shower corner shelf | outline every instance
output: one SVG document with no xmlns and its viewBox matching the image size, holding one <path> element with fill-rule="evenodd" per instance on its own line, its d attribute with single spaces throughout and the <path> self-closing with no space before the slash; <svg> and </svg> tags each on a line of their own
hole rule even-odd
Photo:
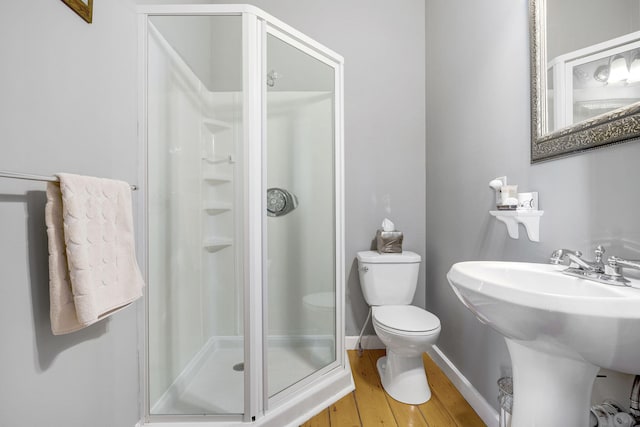
<svg viewBox="0 0 640 427">
<path fill-rule="evenodd" d="M 209 202 L 204 204 L 203 209 L 205 211 L 211 215 L 215 215 L 232 210 L 232 204 L 225 202 Z"/>
<path fill-rule="evenodd" d="M 210 118 L 206 118 L 201 121 L 207 128 L 213 134 L 232 129 L 232 125 L 229 123 L 223 121 Z"/>
<path fill-rule="evenodd" d="M 210 164 L 218 164 L 227 163 L 231 164 L 235 163 L 233 156 L 230 153 L 229 155 L 221 156 L 203 156 L 202 159 L 203 160 Z"/>
<path fill-rule="evenodd" d="M 522 223 L 526 229 L 529 240 L 533 242 L 539 242 L 539 226 L 540 218 L 545 212 L 541 210 L 520 211 L 516 210 L 497 210 L 488 212 L 498 220 L 505 223 L 509 236 L 514 239 L 518 239 L 519 237 L 518 223 Z"/>
<path fill-rule="evenodd" d="M 205 249 L 209 252 L 216 252 L 222 249 L 232 246 L 233 242 L 230 238 L 213 237 L 204 240 L 203 245 L 204 249 Z"/>
<path fill-rule="evenodd" d="M 203 175 L 203 180 L 213 184 L 221 184 L 233 181 L 231 176 L 227 174 L 217 173 L 207 173 Z"/>
</svg>

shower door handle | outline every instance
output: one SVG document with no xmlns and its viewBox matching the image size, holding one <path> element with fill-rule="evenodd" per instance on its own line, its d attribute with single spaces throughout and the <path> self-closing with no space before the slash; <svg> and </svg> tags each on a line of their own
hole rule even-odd
<svg viewBox="0 0 640 427">
<path fill-rule="evenodd" d="M 276 187 L 267 189 L 267 215 L 271 217 L 276 217 L 285 215 L 295 209 L 298 204 L 297 197 L 287 190 Z"/>
</svg>

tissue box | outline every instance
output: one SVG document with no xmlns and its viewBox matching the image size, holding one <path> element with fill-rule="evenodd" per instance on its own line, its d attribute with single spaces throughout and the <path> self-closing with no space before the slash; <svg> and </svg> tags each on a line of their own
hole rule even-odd
<svg viewBox="0 0 640 427">
<path fill-rule="evenodd" d="M 399 231 L 387 231 L 377 230 L 376 236 L 377 250 L 380 253 L 402 253 L 402 249 L 403 233 Z"/>
</svg>

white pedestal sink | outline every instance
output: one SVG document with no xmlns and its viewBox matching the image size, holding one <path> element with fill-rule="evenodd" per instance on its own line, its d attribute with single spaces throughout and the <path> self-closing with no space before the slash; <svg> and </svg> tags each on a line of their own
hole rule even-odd
<svg viewBox="0 0 640 427">
<path fill-rule="evenodd" d="M 640 288 L 640 281 L 631 280 L 632 287 L 622 287 L 603 284 L 562 274 L 563 266 L 527 263 L 479 261 L 455 263 L 446 276 L 458 298 L 481 320 L 504 336 L 512 359 L 514 399 L 512 419 L 512 427 L 581 427 L 589 425 L 589 411 L 592 386 L 600 367 L 632 374 L 640 374 Z"/>
</svg>

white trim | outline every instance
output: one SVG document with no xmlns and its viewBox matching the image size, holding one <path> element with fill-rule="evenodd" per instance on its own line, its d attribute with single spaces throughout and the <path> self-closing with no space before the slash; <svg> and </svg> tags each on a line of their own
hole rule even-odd
<svg viewBox="0 0 640 427">
<path fill-rule="evenodd" d="M 256 77 L 259 87 L 260 99 L 259 97 L 260 117 L 258 123 L 261 131 L 260 148 L 261 146 L 260 182 L 261 186 L 260 190 L 261 204 L 259 213 L 265 212 L 267 204 L 266 198 L 267 192 L 267 161 L 268 145 L 267 94 L 266 79 L 262 77 L 267 75 L 267 46 L 266 23 L 262 20 L 256 18 L 258 45 L 260 56 L 256 58 L 258 70 Z M 268 324 L 269 294 L 268 272 L 266 267 L 268 260 L 268 231 L 266 215 L 260 213 L 261 221 L 261 252 L 262 256 L 261 263 L 262 267 L 261 286 L 262 296 L 260 302 L 261 312 L 260 323 L 261 327 L 262 349 L 261 357 L 262 365 L 261 377 L 262 391 L 260 398 L 261 411 L 257 415 L 259 421 L 270 409 L 269 404 L 268 345 L 267 341 L 269 328 Z"/>
<path fill-rule="evenodd" d="M 143 289 L 144 297 L 144 304 L 137 304 L 138 336 L 137 342 L 138 348 L 138 400 L 139 412 L 144 420 L 149 412 L 149 405 L 148 398 L 149 394 L 148 371 L 148 306 L 149 302 L 148 239 L 148 195 L 147 130 L 147 83 L 148 61 L 147 16 L 139 14 L 137 19 L 138 33 L 138 106 L 137 128 L 138 144 L 137 150 L 138 156 L 137 161 L 139 165 L 138 174 L 137 209 L 136 235 L 137 239 L 136 250 L 140 267 L 147 286 Z M 138 424 L 143 423 L 142 419 Z"/>
<path fill-rule="evenodd" d="M 375 335 L 366 335 L 362 337 L 362 348 L 370 350 L 371 349 L 385 349 L 385 346 L 379 338 Z M 347 350 L 356 350 L 357 346 L 358 336 L 345 336 L 345 345 Z"/>
<path fill-rule="evenodd" d="M 256 15 L 261 19 L 267 22 L 271 29 L 277 28 L 280 32 L 285 33 L 289 36 L 294 38 L 302 44 L 313 49 L 324 56 L 330 58 L 337 63 L 344 63 L 344 58 L 340 55 L 326 46 L 322 44 L 280 20 L 258 8 L 254 8 Z"/>
<path fill-rule="evenodd" d="M 279 39 L 297 49 L 317 60 L 335 69 L 336 69 L 341 62 L 336 60 L 330 56 L 325 54 L 322 50 L 314 47 L 314 46 L 304 42 L 299 41 L 294 37 L 279 30 L 278 28 L 267 23 L 266 30 L 267 34 L 271 35 Z"/>
<path fill-rule="evenodd" d="M 336 359 L 343 366 L 349 368 L 349 360 L 347 356 L 345 336 L 346 328 L 346 280 L 345 217 L 345 194 L 344 139 L 344 58 L 332 52 L 334 62 L 334 70 L 334 162 L 334 197 L 335 211 L 334 215 L 335 239 L 335 274 L 336 320 Z"/>
<path fill-rule="evenodd" d="M 251 5 L 243 4 L 223 4 L 219 5 L 197 4 L 188 5 L 176 4 L 171 5 L 137 5 L 137 13 L 148 15 L 236 15 L 247 13 L 258 15 L 256 12 L 261 10 Z"/>
<path fill-rule="evenodd" d="M 266 417 L 276 407 L 269 393 L 269 383 L 270 379 L 268 343 L 269 335 L 269 276 L 267 267 L 268 259 L 268 248 L 269 236 L 268 219 L 266 215 L 262 214 L 262 237 L 263 241 L 262 256 L 263 275 L 262 280 L 262 329 L 263 351 L 262 361 L 263 365 L 262 376 L 262 409 L 261 416 Z M 260 105 L 262 114 L 260 122 L 262 131 L 262 163 L 261 167 L 262 175 L 262 188 L 261 192 L 262 200 L 261 212 L 266 212 L 267 207 L 268 169 L 268 154 L 269 150 L 268 129 L 269 124 L 268 115 L 268 100 L 266 79 L 268 54 L 267 47 L 267 22 L 257 14 L 256 19 L 259 24 L 260 40 L 260 76 L 258 80 L 260 84 L 261 101 Z"/>
<path fill-rule="evenodd" d="M 245 208 L 244 217 L 246 234 L 245 239 L 244 315 L 245 351 L 245 404 L 244 421 L 249 422 L 255 417 L 261 416 L 265 411 L 263 400 L 263 382 L 265 369 L 263 315 L 264 310 L 263 295 L 264 286 L 263 255 L 264 247 L 263 222 L 262 218 L 265 206 L 266 193 L 263 182 L 263 148 L 262 119 L 263 115 L 261 85 L 262 64 L 259 56 L 262 39 L 256 16 L 244 13 L 242 17 L 243 35 L 243 127 L 244 172 Z"/>
<path fill-rule="evenodd" d="M 499 420 L 499 416 L 497 412 L 473 386 L 469 381 L 435 344 L 427 353 L 449 379 L 479 416 L 488 427 L 498 427 Z"/>
<path fill-rule="evenodd" d="M 282 426 L 293 427 L 299 426 L 311 417 L 336 402 L 349 393 L 355 390 L 355 384 L 352 376 L 348 358 L 344 355 L 346 361 L 344 367 L 338 367 L 325 374 L 312 385 L 301 391 L 287 402 L 270 411 L 267 415 L 259 420 L 256 425 L 267 427 L 278 427 Z M 292 414 L 297 414 L 299 415 L 291 420 Z"/>
<path fill-rule="evenodd" d="M 297 39 L 301 42 L 328 56 L 332 57 L 336 62 L 343 62 L 343 57 L 332 50 L 280 20 L 269 14 L 257 7 L 246 4 L 198 4 L 194 5 L 138 5 L 137 10 L 138 14 L 153 15 L 237 15 L 250 14 L 264 21 Z"/>
</svg>

